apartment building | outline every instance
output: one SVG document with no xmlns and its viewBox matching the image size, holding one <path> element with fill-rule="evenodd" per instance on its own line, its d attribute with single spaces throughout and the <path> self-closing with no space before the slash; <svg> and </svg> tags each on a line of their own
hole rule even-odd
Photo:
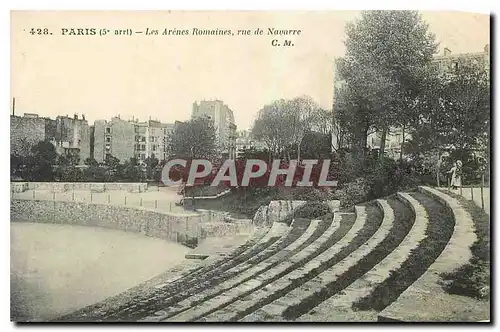
<svg viewBox="0 0 500 332">
<path fill-rule="evenodd" d="M 235 158 L 236 148 L 236 131 L 237 127 L 235 123 L 233 111 L 220 100 L 207 101 L 203 100 L 204 101 L 194 102 L 193 105 L 192 118 L 205 116 L 213 120 L 216 131 L 216 134 L 219 148 L 223 154 L 225 154 L 231 158 Z"/>
<path fill-rule="evenodd" d="M 167 124 L 154 120 L 142 121 L 141 123 L 138 119 L 132 120 L 124 120 L 118 117 L 114 117 L 110 121 L 102 120 L 95 121 L 94 128 L 94 158 L 99 162 L 104 162 L 107 153 L 123 161 L 128 160 L 133 157 L 137 158 L 141 162 L 154 155 L 157 159 L 162 160 L 167 158 L 169 141 L 168 137 L 173 133 L 174 124 Z"/>
<path fill-rule="evenodd" d="M 104 162 L 107 155 L 111 155 L 122 161 L 128 160 L 134 156 L 135 134 L 134 124 L 119 117 L 113 117 L 110 121 L 104 120 L 96 120 L 94 123 L 94 159 L 98 162 Z"/>
<path fill-rule="evenodd" d="M 39 142 L 47 139 L 55 146 L 56 152 L 60 155 L 70 156 L 75 156 L 79 158 L 79 164 L 84 164 L 85 159 L 91 156 L 90 151 L 90 129 L 85 117 L 79 118 L 76 114 L 72 117 L 67 116 L 57 116 L 55 120 L 45 117 L 41 117 L 34 113 L 26 113 L 22 116 L 11 115 L 10 119 L 11 145 L 11 154 L 16 154 L 21 156 L 25 156 L 29 154 L 32 147 Z"/>
<path fill-rule="evenodd" d="M 149 157 L 155 156 L 157 159 L 162 160 L 167 159 L 168 153 L 169 136 L 173 133 L 174 128 L 174 124 L 168 124 L 153 120 L 147 120 L 149 121 L 140 122 L 136 121 L 134 124 L 135 138 L 135 147 L 134 145 L 135 156 L 139 161 L 143 161 Z"/>
<path fill-rule="evenodd" d="M 79 164 L 83 165 L 85 160 L 91 156 L 90 151 L 90 128 L 87 120 L 86 120 L 84 114 L 80 119 L 76 113 L 73 117 L 65 116 L 57 116 L 55 120 L 55 124 L 47 127 L 46 136 L 52 142 L 56 148 L 56 152 L 60 155 L 73 156 L 77 156 L 79 159 Z"/>
</svg>

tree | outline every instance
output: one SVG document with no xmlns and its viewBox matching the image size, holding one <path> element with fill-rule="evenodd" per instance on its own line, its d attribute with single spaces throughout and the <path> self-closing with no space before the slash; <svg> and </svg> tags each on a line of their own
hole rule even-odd
<svg viewBox="0 0 500 332">
<path fill-rule="evenodd" d="M 99 163 L 94 158 L 90 158 L 90 157 L 85 159 L 84 164 L 90 167 L 98 167 L 99 165 Z"/>
<path fill-rule="evenodd" d="M 143 173 L 140 165 L 137 158 L 132 157 L 130 159 L 119 166 L 120 171 L 119 173 L 121 178 L 133 182 L 140 182 L 143 178 Z"/>
<path fill-rule="evenodd" d="M 22 173 L 22 169 L 24 164 L 24 158 L 16 154 L 11 154 L 10 157 L 11 174 L 9 174 L 13 177 L 20 177 Z"/>
<path fill-rule="evenodd" d="M 257 119 L 254 122 L 252 129 L 252 136 L 261 141 L 266 145 L 269 152 L 269 161 L 280 155 L 285 146 L 289 144 L 289 139 L 291 135 L 289 128 L 284 125 L 285 119 L 283 110 L 285 102 L 285 100 L 278 100 L 280 101 L 275 101 L 268 105 L 266 105 L 259 111 Z"/>
<path fill-rule="evenodd" d="M 159 160 L 156 158 L 154 154 L 153 154 L 149 157 L 147 157 L 144 161 L 145 166 L 146 164 L 146 178 L 149 179 L 153 179 L 155 174 L 155 170 L 159 164 Z"/>
<path fill-rule="evenodd" d="M 173 133 L 170 138 L 169 153 L 173 157 L 187 160 L 196 159 L 207 159 L 211 160 L 217 156 L 216 133 L 215 128 L 212 120 L 206 117 L 200 117 L 178 124 L 175 128 Z"/>
<path fill-rule="evenodd" d="M 305 134 L 301 148 L 301 156 L 305 159 L 328 159 L 331 152 L 331 135 L 320 132 L 313 131 L 309 131 Z"/>
<path fill-rule="evenodd" d="M 432 94 L 426 99 L 435 101 L 425 108 L 421 108 L 420 113 L 415 119 L 411 131 L 411 139 L 405 148 L 415 159 L 421 160 L 425 168 L 434 170 L 437 180 L 441 171 L 441 161 L 444 154 L 450 154 L 466 163 L 473 151 L 489 151 L 490 103 L 489 70 L 481 63 L 475 63 L 466 57 L 457 61 L 457 67 L 451 71 L 439 76 L 430 90 Z M 471 166 L 464 164 L 464 170 Z M 475 173 L 472 169 L 470 173 Z"/>
<path fill-rule="evenodd" d="M 415 11 L 364 11 L 361 19 L 353 23 L 349 23 L 346 28 L 346 57 L 339 67 L 340 75 L 347 85 L 343 93 L 343 107 L 349 108 L 349 117 L 353 126 L 353 135 L 358 152 L 366 146 L 367 133 L 371 128 L 382 132 L 381 156 L 384 152 L 386 135 L 392 126 L 405 126 L 415 113 L 421 103 L 422 89 L 426 89 L 426 81 L 429 76 L 433 55 L 437 49 L 435 38 L 428 30 L 428 26 L 421 18 L 420 14 Z"/>
<path fill-rule="evenodd" d="M 290 160 L 290 153 L 293 148 L 297 153 L 297 159 L 300 160 L 300 148 L 305 134 L 316 125 L 320 127 L 319 107 L 309 96 L 303 96 L 289 100 L 281 99 L 264 106 L 259 112 L 258 116 L 253 125 L 252 134 L 255 138 L 265 143 L 270 153 L 269 159 L 280 156 L 283 152 Z"/>
<path fill-rule="evenodd" d="M 451 145 L 458 150 L 486 149 L 489 143 L 490 111 L 490 96 L 489 73 L 483 64 L 473 62 L 469 59 L 465 58 L 458 61 L 456 69 L 445 78 L 442 98 L 443 102 L 443 107 L 440 113 L 441 121 L 447 143 Z"/>
<path fill-rule="evenodd" d="M 53 181 L 54 177 L 53 166 L 56 162 L 57 154 L 54 145 L 47 140 L 39 142 L 31 148 L 31 154 L 25 158 L 25 166 L 22 173 L 23 178 L 29 181 Z"/>
<path fill-rule="evenodd" d="M 116 171 L 120 163 L 120 160 L 110 154 L 106 154 L 105 160 L 104 161 L 104 165 L 113 171 Z"/>
</svg>

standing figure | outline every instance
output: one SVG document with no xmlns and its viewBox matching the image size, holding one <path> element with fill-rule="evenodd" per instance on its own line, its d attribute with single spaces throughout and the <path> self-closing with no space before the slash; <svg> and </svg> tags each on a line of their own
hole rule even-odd
<svg viewBox="0 0 500 332">
<path fill-rule="evenodd" d="M 451 182 L 450 184 L 453 190 L 457 190 L 457 187 L 461 186 L 461 171 L 462 163 L 459 159 L 457 162 L 455 162 L 453 167 L 448 172 L 448 174 L 451 174 Z"/>
</svg>

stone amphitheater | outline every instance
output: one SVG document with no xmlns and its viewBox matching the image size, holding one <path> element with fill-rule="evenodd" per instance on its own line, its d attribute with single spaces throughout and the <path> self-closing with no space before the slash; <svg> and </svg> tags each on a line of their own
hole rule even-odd
<svg viewBox="0 0 500 332">
<path fill-rule="evenodd" d="M 247 241 L 210 255 L 205 259 L 192 264 L 176 266 L 162 276 L 121 294 L 59 318 L 58 322 L 70 321 L 173 322 L 289 322 L 443 321 L 468 322 L 486 321 L 490 319 L 490 302 L 447 293 L 443 289 L 440 276 L 453 271 L 468 262 L 472 255 L 470 248 L 477 239 L 472 218 L 458 200 L 442 191 L 427 187 L 419 187 L 417 191 L 402 193 L 356 206 L 354 212 L 336 212 L 321 220 L 294 219 L 290 225 L 275 220 L 255 228 Z"/>
</svg>

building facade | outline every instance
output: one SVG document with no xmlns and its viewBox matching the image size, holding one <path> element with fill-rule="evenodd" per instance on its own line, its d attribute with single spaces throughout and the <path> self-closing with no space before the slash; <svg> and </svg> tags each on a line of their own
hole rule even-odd
<svg viewBox="0 0 500 332">
<path fill-rule="evenodd" d="M 247 149 L 254 148 L 258 150 L 262 150 L 266 149 L 266 145 L 263 143 L 257 140 L 252 137 L 251 131 L 247 130 L 236 131 L 236 138 L 235 142 L 236 152 L 236 156 L 239 156 L 243 151 Z"/>
<path fill-rule="evenodd" d="M 158 121 L 152 120 L 145 121 L 133 120 L 129 121 L 114 117 L 110 121 L 102 120 L 95 121 L 94 128 L 94 144 L 93 148 L 94 154 L 94 158 L 99 162 L 104 162 L 108 153 L 123 162 L 135 157 L 140 163 L 152 156 L 160 160 L 168 158 L 168 151 L 169 137 L 173 131 L 174 125 L 162 123 Z"/>
<path fill-rule="evenodd" d="M 435 55 L 432 63 L 433 65 L 441 74 L 453 72 L 455 70 L 457 70 L 461 60 L 469 60 L 478 64 L 483 65 L 488 72 L 490 71 L 490 45 L 486 44 L 482 52 L 462 53 L 453 54 L 451 50 L 447 47 L 444 47 L 442 54 Z"/>
<path fill-rule="evenodd" d="M 154 120 L 150 120 L 143 122 L 136 121 L 134 124 L 135 136 L 135 156 L 141 163 L 148 158 L 153 156 L 159 160 L 165 160 L 168 156 L 169 137 L 173 132 L 174 128 L 174 124 L 167 124 Z"/>
<path fill-rule="evenodd" d="M 218 146 L 223 154 L 227 154 L 230 158 L 234 158 L 236 153 L 236 131 L 237 127 L 235 123 L 233 111 L 221 100 L 207 101 L 203 100 L 198 102 L 193 102 L 192 118 L 195 118 L 205 116 L 213 120 L 216 133 Z"/>
<path fill-rule="evenodd" d="M 83 164 L 86 158 L 91 157 L 90 148 L 90 129 L 87 121 L 83 116 L 80 120 L 76 114 L 73 118 L 66 116 L 58 116 L 55 120 L 44 117 L 40 117 L 36 114 L 32 113 L 26 113 L 22 116 L 11 115 L 10 123 L 11 129 L 11 153 L 23 156 L 28 155 L 32 147 L 41 141 L 48 140 L 54 145 L 58 155 L 75 156 L 79 158 L 79 164 Z"/>
<path fill-rule="evenodd" d="M 107 154 L 117 158 L 122 162 L 135 156 L 134 152 L 135 140 L 135 130 L 134 124 L 118 117 L 113 117 L 110 121 L 104 120 L 96 120 L 94 123 L 94 155 L 93 157 L 96 161 L 101 163 L 105 161 Z"/>
<path fill-rule="evenodd" d="M 49 130 L 47 127 L 46 136 L 56 147 L 56 151 L 59 155 L 72 156 L 77 156 L 79 159 L 79 164 L 83 165 L 85 160 L 91 156 L 90 151 L 90 128 L 87 121 L 84 116 L 80 119 L 76 113 L 73 117 L 63 116 L 56 116 L 55 123 Z"/>
</svg>

